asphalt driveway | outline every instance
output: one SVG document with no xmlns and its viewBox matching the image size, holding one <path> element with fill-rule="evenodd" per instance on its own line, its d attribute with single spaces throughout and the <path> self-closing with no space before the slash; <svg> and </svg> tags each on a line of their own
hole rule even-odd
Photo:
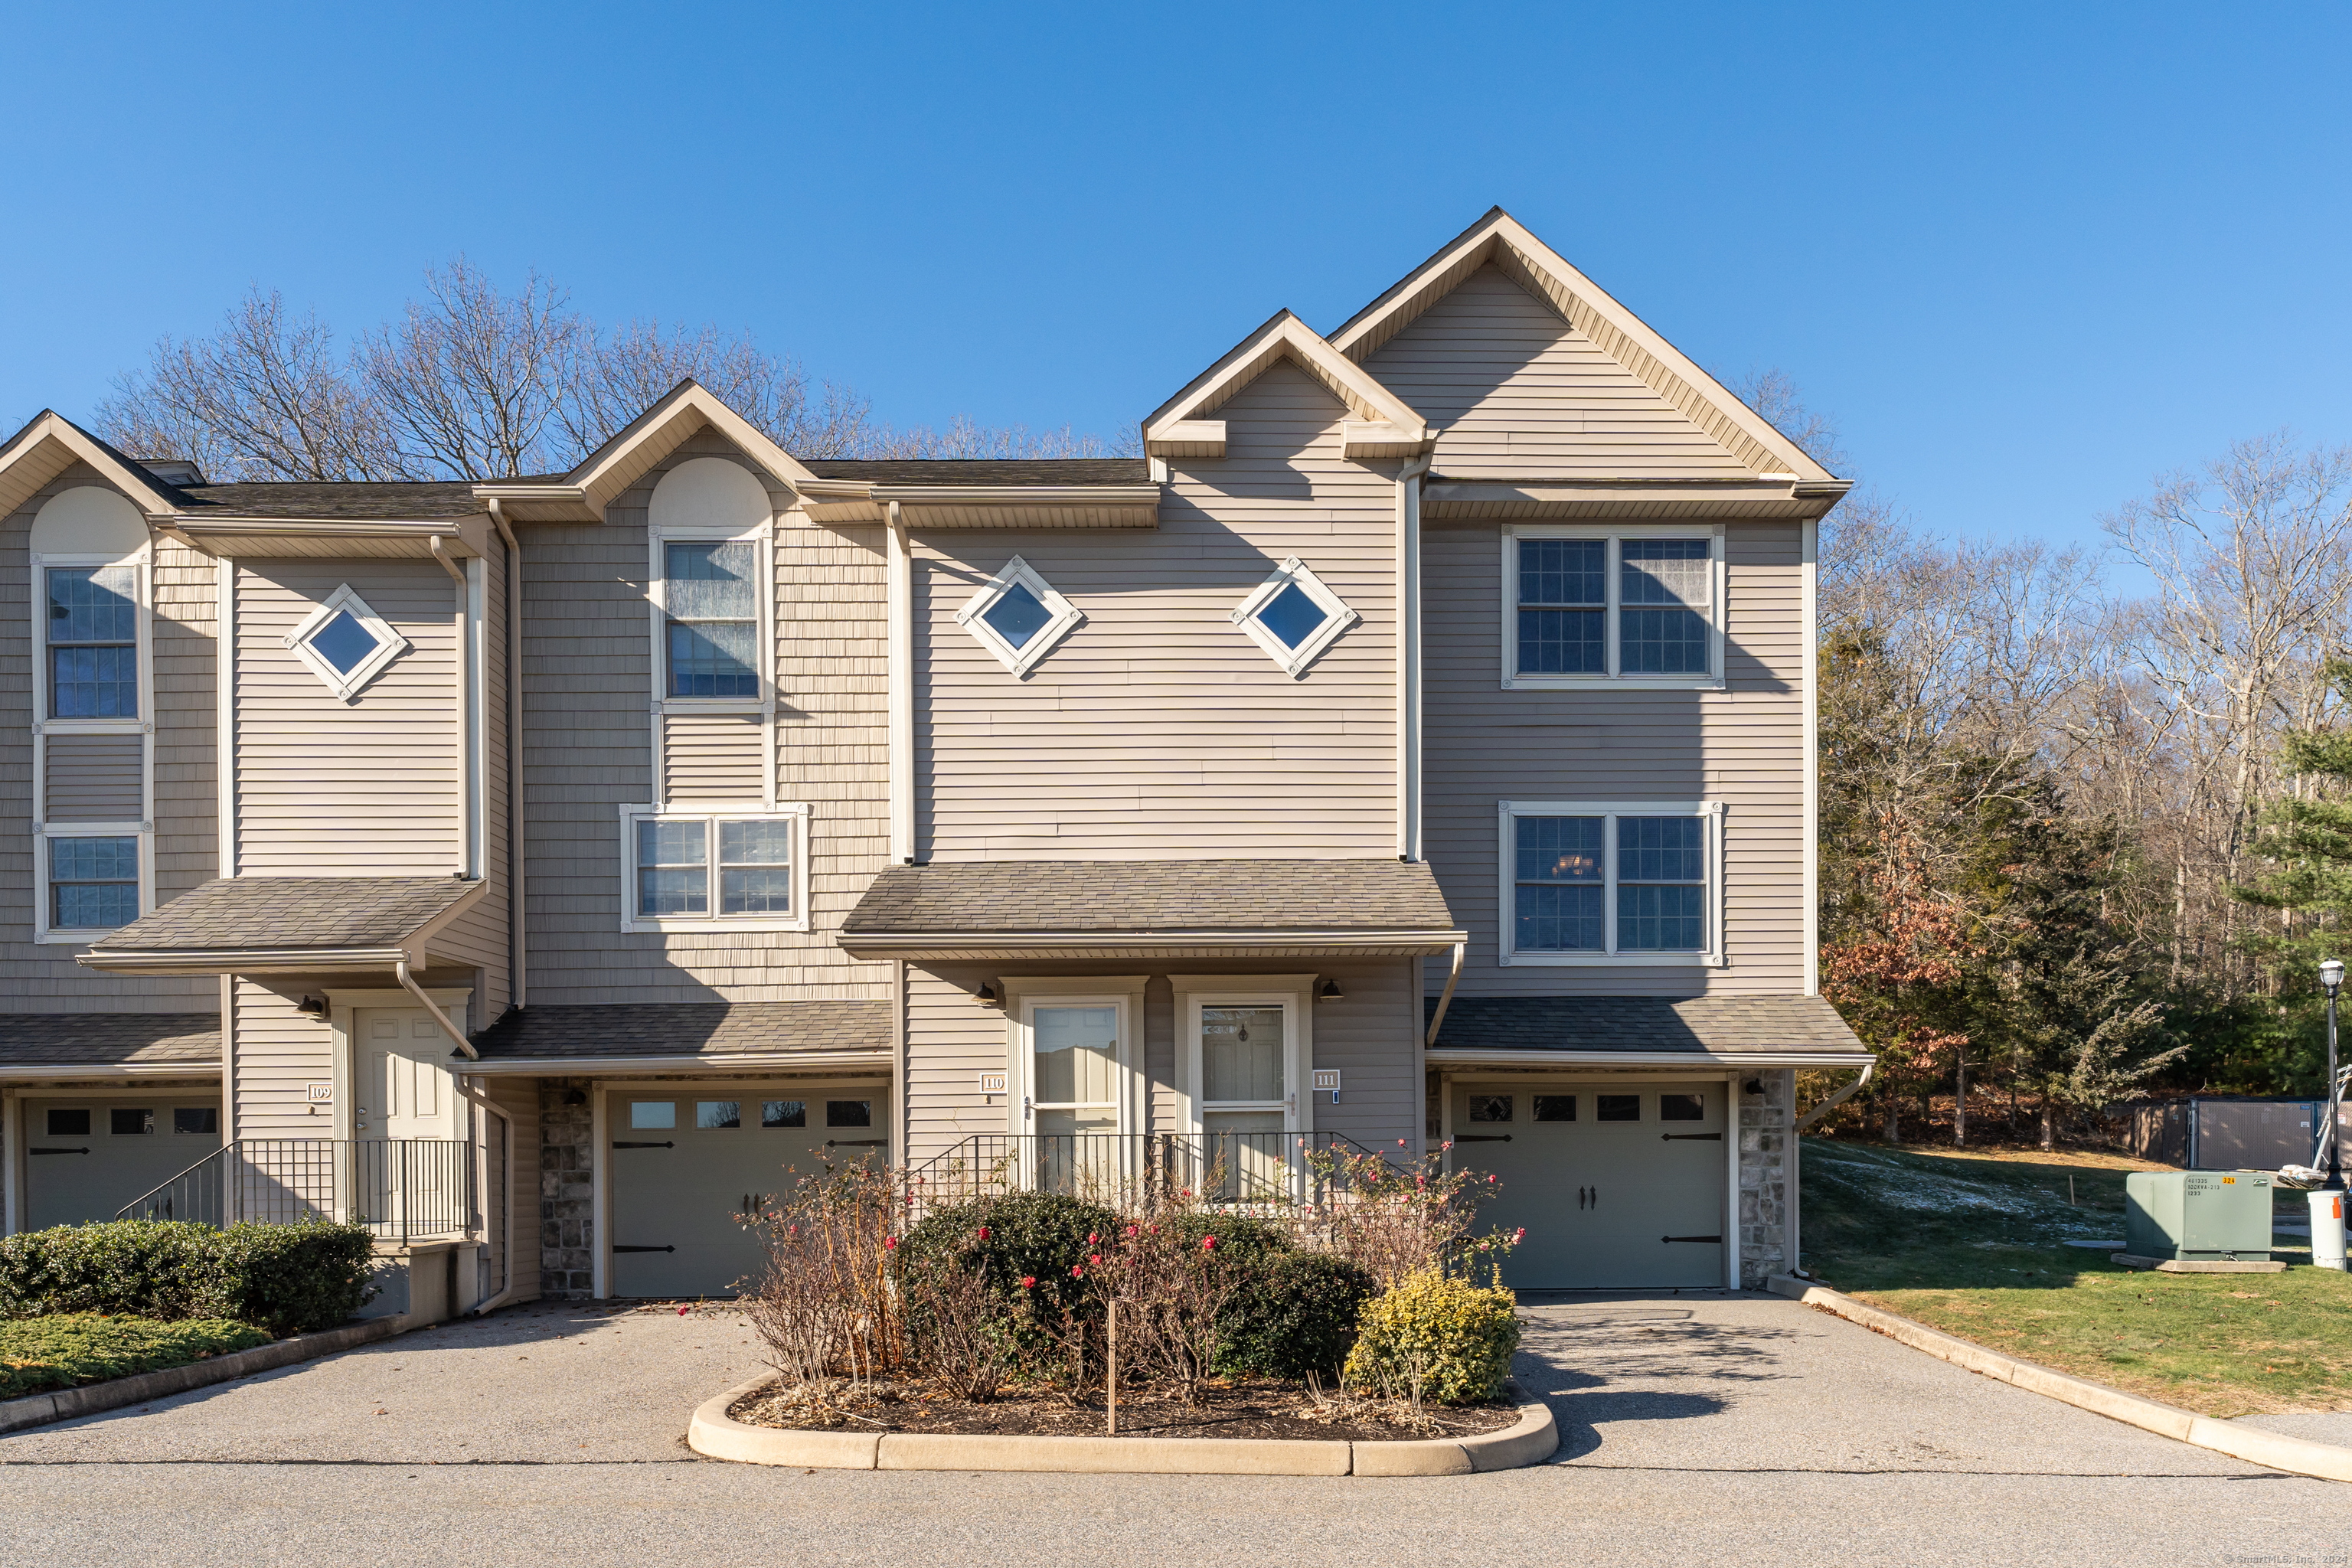
<svg viewBox="0 0 2352 1568">
<path fill-rule="evenodd" d="M 410 1336 L 251 1380 L 0 1439 L 0 1563 L 298 1563 L 391 1550 L 434 1562 L 630 1564 L 781 1560 L 809 1563 L 1451 1562 L 1775 1563 L 2046 1561 L 2141 1563 L 2193 1540 L 2201 1562 L 2352 1561 L 2352 1487 L 2278 1476 L 1969 1375 L 1846 1322 L 1773 1297 L 1698 1294 L 1531 1303 L 1520 1378 L 1553 1403 L 1565 1439 L 1551 1464 L 1492 1477 L 1384 1481 L 1259 1478 L 1083 1477 L 773 1471 L 699 1460 L 681 1440 L 693 1405 L 759 1369 L 755 1345 L 737 1313 L 537 1306 Z"/>
</svg>

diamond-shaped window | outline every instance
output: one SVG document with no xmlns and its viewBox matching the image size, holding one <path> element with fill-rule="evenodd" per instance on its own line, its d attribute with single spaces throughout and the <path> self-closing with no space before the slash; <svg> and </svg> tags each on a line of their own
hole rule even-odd
<svg viewBox="0 0 2352 1568">
<path fill-rule="evenodd" d="M 1023 678 L 1085 617 L 1020 557 L 1015 556 L 956 613 L 956 620 L 1013 674 Z"/>
<path fill-rule="evenodd" d="M 338 697 L 349 702 L 383 668 L 410 646 L 407 640 L 377 616 L 353 589 L 345 584 L 315 608 L 284 639 L 284 644 Z"/>
<path fill-rule="evenodd" d="M 1263 648 L 1286 673 L 1298 679 L 1318 656 L 1360 618 L 1297 557 L 1290 557 L 1231 614 L 1231 620 Z"/>
</svg>

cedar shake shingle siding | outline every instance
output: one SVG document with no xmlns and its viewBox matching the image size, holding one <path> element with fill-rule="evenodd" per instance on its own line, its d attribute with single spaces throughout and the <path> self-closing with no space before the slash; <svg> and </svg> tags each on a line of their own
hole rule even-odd
<svg viewBox="0 0 2352 1568">
<path fill-rule="evenodd" d="M 1217 859 L 1180 861 L 1016 861 L 886 868 L 843 926 L 844 936 L 979 932 L 1110 933 L 1195 931 L 1443 931 L 1454 923 L 1427 865 L 1370 860 Z"/>
</svg>

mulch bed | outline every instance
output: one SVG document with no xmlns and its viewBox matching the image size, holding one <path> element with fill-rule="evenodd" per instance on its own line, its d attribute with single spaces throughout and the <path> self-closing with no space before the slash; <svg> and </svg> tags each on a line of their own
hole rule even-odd
<svg viewBox="0 0 2352 1568">
<path fill-rule="evenodd" d="M 1173 1391 L 1123 1390 L 1118 1405 L 1118 1436 L 1377 1441 L 1475 1436 L 1507 1428 L 1519 1419 L 1516 1405 L 1424 1406 L 1417 1418 L 1409 1406 L 1326 1394 L 1320 1406 L 1305 1389 L 1283 1384 L 1249 1382 L 1214 1387 L 1205 1405 L 1188 1405 Z M 966 1404 L 919 1384 L 877 1384 L 861 1397 L 841 1384 L 821 1393 L 800 1386 L 781 1391 L 772 1384 L 733 1404 L 727 1414 L 746 1425 L 808 1430 L 862 1430 L 886 1433 L 1099 1436 L 1105 1434 L 1106 1415 L 1099 1397 L 1077 1404 L 1062 1395 L 1013 1390 L 986 1405 Z"/>
</svg>

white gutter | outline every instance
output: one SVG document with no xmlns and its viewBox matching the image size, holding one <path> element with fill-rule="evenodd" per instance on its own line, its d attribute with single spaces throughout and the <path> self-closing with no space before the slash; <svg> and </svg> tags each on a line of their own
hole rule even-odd
<svg viewBox="0 0 2352 1568">
<path fill-rule="evenodd" d="M 728 1055 L 721 1057 L 539 1058 L 503 1058 L 470 1062 L 465 1070 L 471 1076 L 669 1077 L 753 1073 L 765 1076 L 778 1068 L 869 1068 L 887 1072 L 892 1062 L 888 1047 L 872 1050 Z"/>
<path fill-rule="evenodd" d="M 1790 1131 L 1792 1138 L 1812 1126 L 1828 1112 L 1858 1092 L 1873 1078 L 1876 1059 L 1873 1058 L 1862 1065 L 1862 1069 L 1857 1078 L 1835 1094 L 1817 1106 L 1793 1125 Z"/>
<path fill-rule="evenodd" d="M 1428 1050 L 1431 1061 L 1500 1066 L 1629 1066 L 1647 1068 L 1851 1068 L 1857 1065 L 1854 1053 L 1764 1051 L 1667 1051 L 1486 1048 L 1454 1047 Z"/>
<path fill-rule="evenodd" d="M 511 1003 L 518 1008 L 527 1005 L 527 935 L 525 886 L 527 872 L 520 780 L 522 768 L 522 636 L 521 549 L 497 498 L 484 498 L 488 511 L 507 550 L 507 767 L 505 784 L 507 815 Z"/>
<path fill-rule="evenodd" d="M 352 949 L 257 949 L 140 951 L 93 949 L 75 955 L 78 964 L 109 973 L 323 973 L 340 969 L 376 969 L 405 959 L 405 948 Z"/>
<path fill-rule="evenodd" d="M 1467 940 L 1463 931 L 1105 931 L 998 933 L 846 934 L 835 938 L 840 949 L 855 959 L 890 958 L 944 960 L 982 960 L 1080 956 L 1095 953 L 1139 953 L 1150 948 L 1215 949 L 1276 954 L 1310 949 L 1341 955 L 1357 952 L 1437 957 Z"/>
<path fill-rule="evenodd" d="M 889 856 L 892 864 L 909 865 L 915 861 L 914 641 L 911 595 L 911 548 L 898 500 L 888 502 L 886 541 L 886 595 L 887 649 L 887 763 L 889 792 Z"/>
<path fill-rule="evenodd" d="M 1422 859 L 1423 708 L 1420 478 L 1429 470 L 1431 458 L 1423 455 L 1402 463 L 1396 482 L 1396 503 L 1398 601 L 1398 857 L 1408 863 Z"/>
<path fill-rule="evenodd" d="M 122 1063 L 78 1067 L 68 1064 L 30 1065 L 16 1064 L 0 1066 L 0 1081 L 14 1082 L 53 1081 L 60 1082 L 94 1081 L 108 1082 L 177 1079 L 186 1079 L 194 1083 L 215 1084 L 221 1079 L 222 1063 L 215 1059 L 144 1064 Z"/>
<path fill-rule="evenodd" d="M 1427 1031 L 1424 1042 L 1425 1054 L 1433 1054 L 1439 1032 L 1463 968 L 1466 949 L 1466 942 L 1457 942 L 1453 945 L 1451 969 Z"/>
<path fill-rule="evenodd" d="M 412 976 L 405 953 L 393 966 L 397 982 L 410 993 L 469 1060 L 477 1059 L 479 1053 Z"/>
<path fill-rule="evenodd" d="M 457 870 L 462 878 L 478 874 L 470 862 L 469 828 L 472 813 L 469 747 L 468 633 L 467 618 L 468 587 L 464 569 L 444 550 L 440 536 L 430 540 L 430 553 L 457 584 L 457 603 L 453 618 L 453 666 L 456 698 L 454 708 L 457 844 Z"/>
</svg>

